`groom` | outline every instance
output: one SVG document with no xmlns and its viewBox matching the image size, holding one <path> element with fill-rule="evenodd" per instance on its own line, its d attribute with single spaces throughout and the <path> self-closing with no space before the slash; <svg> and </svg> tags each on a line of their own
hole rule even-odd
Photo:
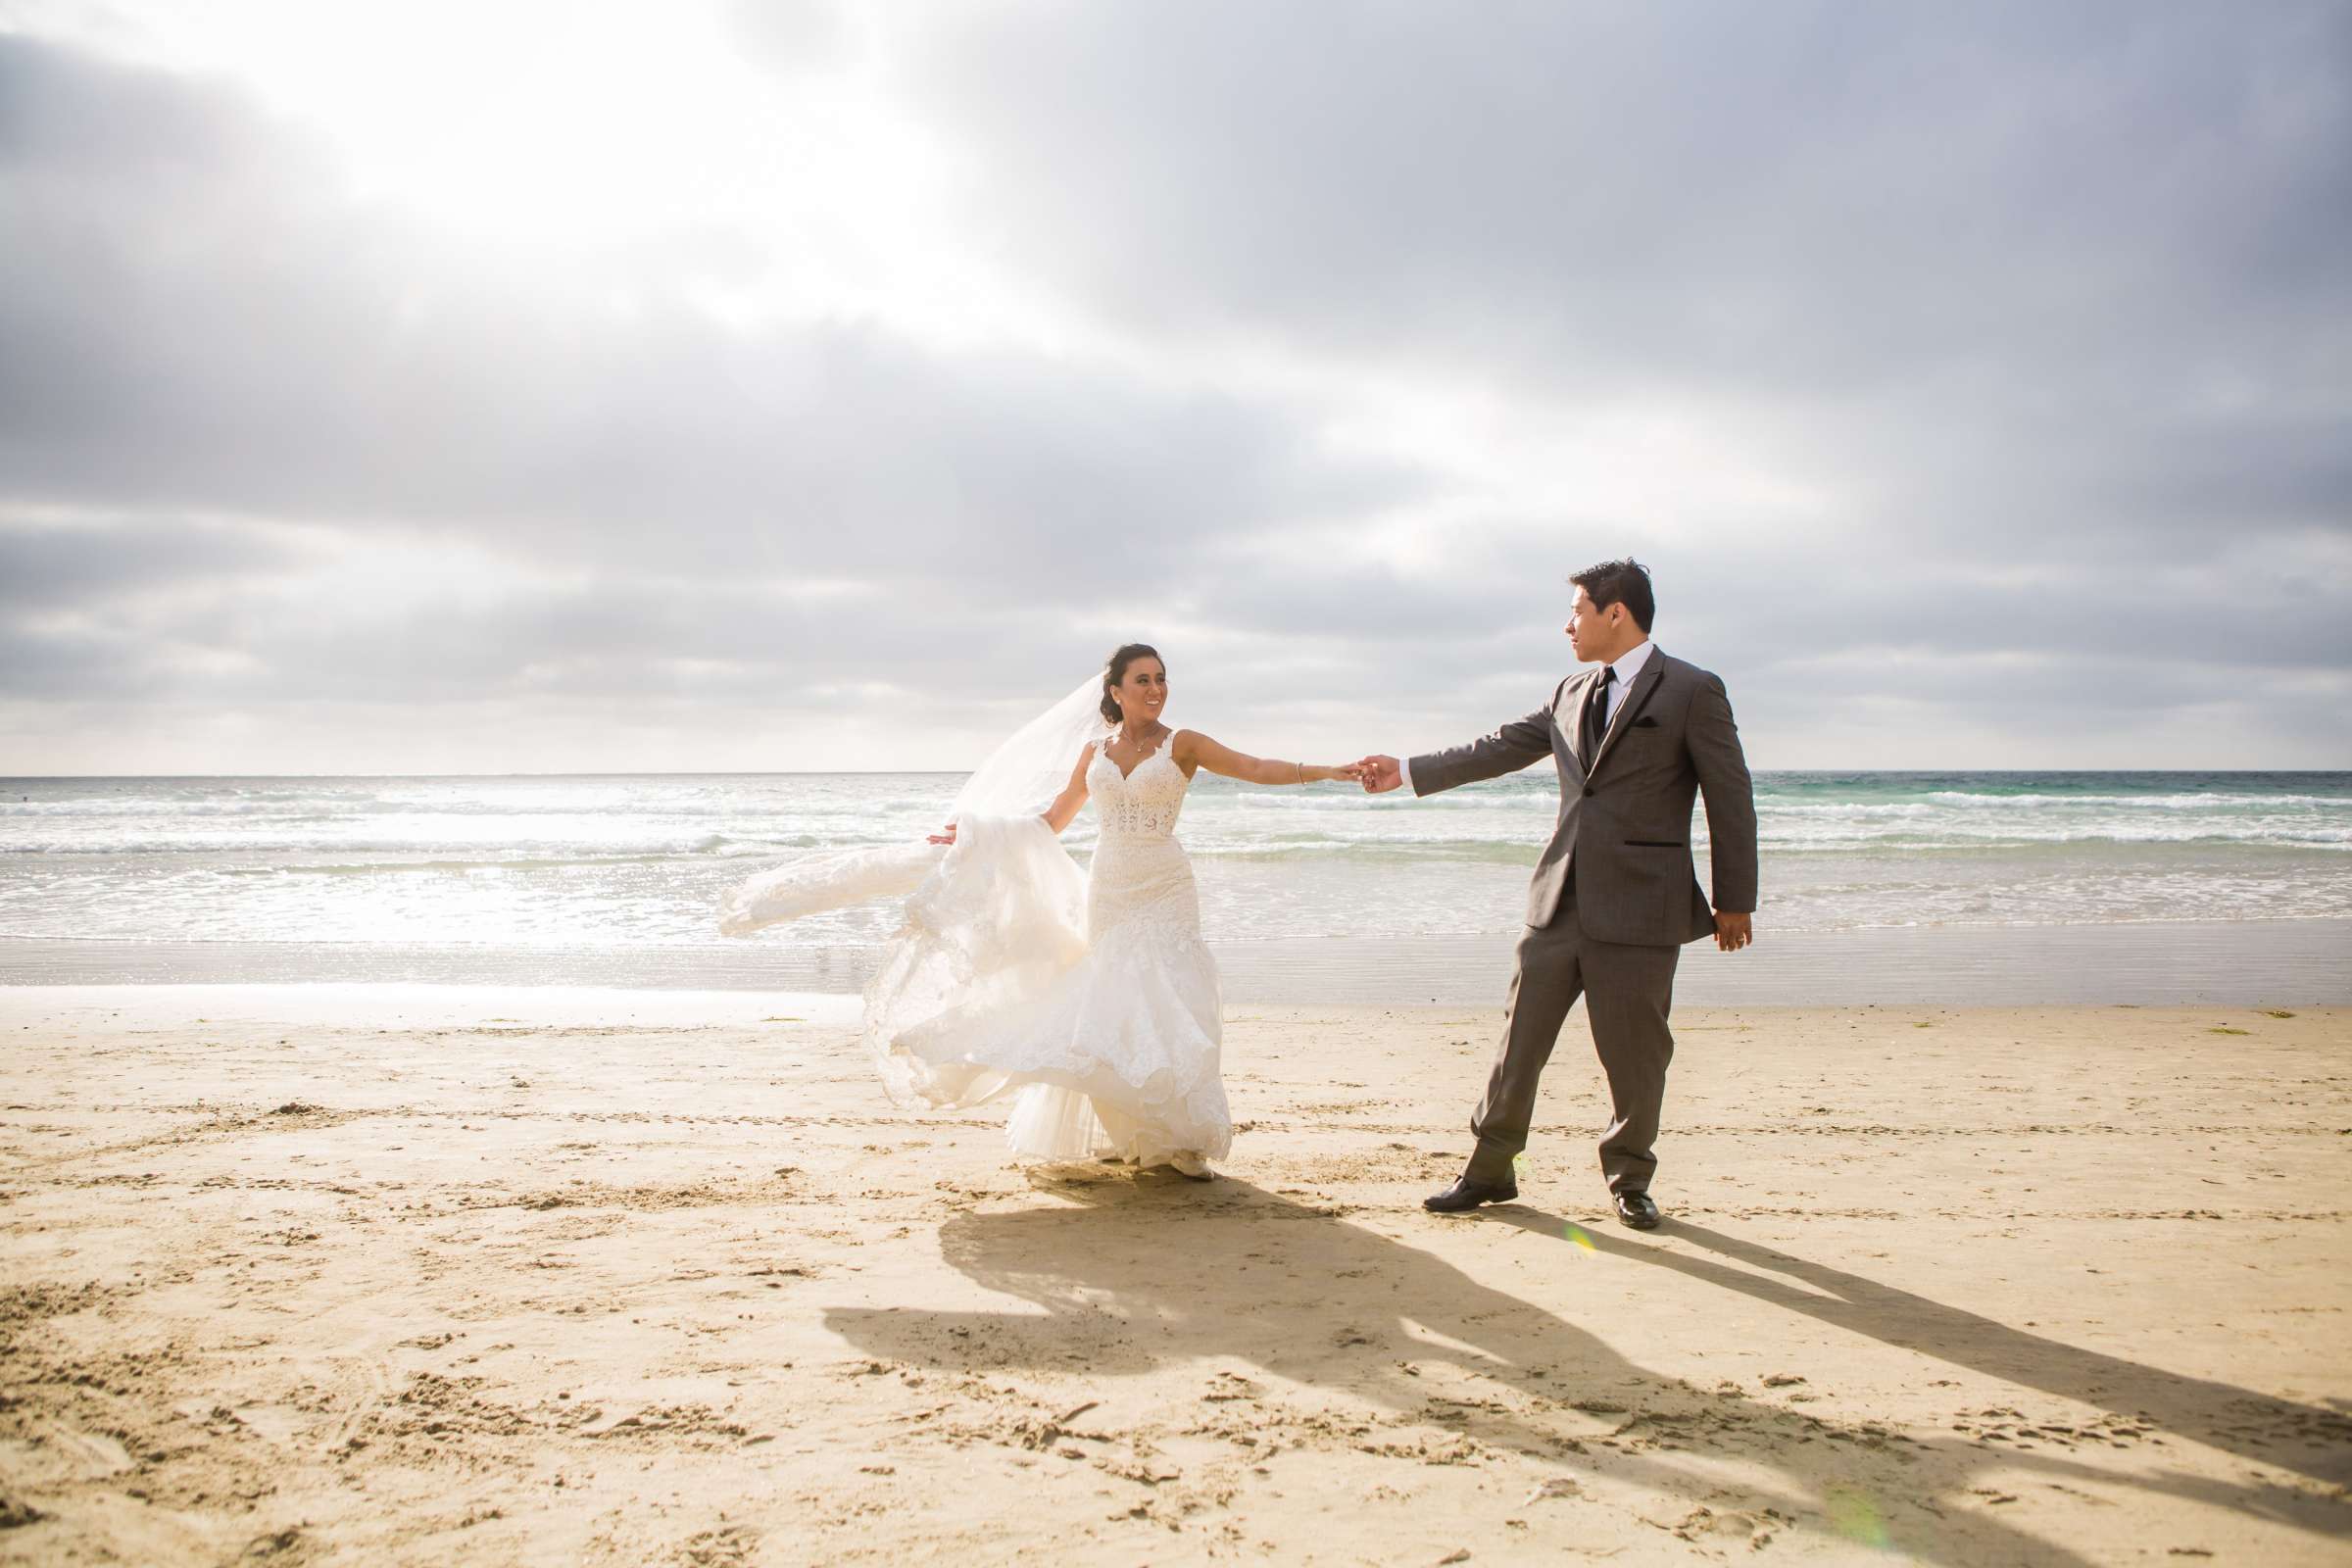
<svg viewBox="0 0 2352 1568">
<path fill-rule="evenodd" d="M 1648 1193 L 1672 1037 L 1667 1022 L 1680 944 L 1712 935 L 1726 953 L 1748 945 L 1757 889 L 1756 827 L 1751 784 L 1725 688 L 1717 676 L 1664 654 L 1648 641 L 1655 606 L 1647 570 L 1629 558 L 1575 573 L 1576 601 L 1566 630 L 1578 659 L 1600 667 L 1563 679 L 1544 707 L 1474 742 L 1402 761 L 1383 755 L 1363 760 L 1365 788 L 1375 794 L 1409 784 L 1417 796 L 1497 776 L 1550 757 L 1560 772 L 1561 802 L 1555 831 L 1534 873 L 1499 1050 L 1471 1126 L 1478 1143 L 1455 1185 L 1424 1200 L 1431 1211 L 1457 1212 L 1517 1198 L 1514 1162 L 1528 1140 L 1539 1077 L 1580 992 L 1612 1099 L 1612 1119 L 1598 1151 L 1620 1220 L 1636 1229 L 1655 1229 L 1660 1214 Z M 1703 791 L 1711 848 L 1713 909 L 1697 884 L 1688 843 L 1694 794 Z"/>
</svg>

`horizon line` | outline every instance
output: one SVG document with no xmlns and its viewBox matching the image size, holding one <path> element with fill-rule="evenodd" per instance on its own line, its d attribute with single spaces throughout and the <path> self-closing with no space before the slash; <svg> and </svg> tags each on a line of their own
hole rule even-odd
<svg viewBox="0 0 2352 1568">
<path fill-rule="evenodd" d="M 969 768 L 925 768 L 534 770 L 420 772 L 363 771 L 341 772 L 146 772 L 37 774 L 0 774 L 0 784 L 96 781 L 122 779 L 169 780 L 404 778 L 434 779 L 488 778 L 557 778 L 962 776 L 976 770 Z M 2024 767 L 1946 766 L 1885 767 L 1813 765 L 1800 767 L 1751 767 L 1753 775 L 1821 774 L 1987 774 L 2055 775 L 2096 773 L 2165 775 L 2352 774 L 2352 766 L 2310 767 L 2290 766 L 2182 768 L 2113 766 Z"/>
</svg>

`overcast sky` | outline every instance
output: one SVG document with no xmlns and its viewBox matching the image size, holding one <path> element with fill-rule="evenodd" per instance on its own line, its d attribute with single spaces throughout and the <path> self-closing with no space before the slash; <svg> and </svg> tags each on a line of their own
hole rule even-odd
<svg viewBox="0 0 2352 1568">
<path fill-rule="evenodd" d="M 1258 753 L 1332 760 L 1458 741 L 1538 705 L 1566 668 L 1567 572 L 1629 552 L 1655 569 L 1660 646 L 1723 674 L 1758 766 L 2352 767 L 2352 5 L 2317 4 L 1541 3 L 592 4 L 0 4 L 0 774 L 960 767 L 1129 637 L 1168 656 L 1176 720 Z"/>
</svg>

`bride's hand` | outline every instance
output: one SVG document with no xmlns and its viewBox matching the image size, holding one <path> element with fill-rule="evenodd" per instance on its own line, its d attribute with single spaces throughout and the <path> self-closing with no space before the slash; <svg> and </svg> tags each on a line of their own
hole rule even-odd
<svg viewBox="0 0 2352 1568">
<path fill-rule="evenodd" d="M 946 828 L 943 834 L 928 835 L 927 842 L 937 845 L 954 845 L 956 837 L 956 824 L 951 823 Z"/>
</svg>

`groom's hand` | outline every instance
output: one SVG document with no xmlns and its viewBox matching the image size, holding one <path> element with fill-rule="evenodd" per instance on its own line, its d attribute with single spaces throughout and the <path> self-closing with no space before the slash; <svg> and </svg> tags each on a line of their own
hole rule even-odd
<svg viewBox="0 0 2352 1568">
<path fill-rule="evenodd" d="M 1396 757 L 1375 755 L 1365 757 L 1356 765 L 1366 793 L 1384 793 L 1400 787 L 1402 781 L 1400 765 Z"/>
<path fill-rule="evenodd" d="M 1752 943 L 1752 914 L 1744 912 L 1731 912 L 1718 910 L 1715 914 L 1716 938 L 1720 950 L 1728 953 L 1737 951 Z"/>
</svg>

